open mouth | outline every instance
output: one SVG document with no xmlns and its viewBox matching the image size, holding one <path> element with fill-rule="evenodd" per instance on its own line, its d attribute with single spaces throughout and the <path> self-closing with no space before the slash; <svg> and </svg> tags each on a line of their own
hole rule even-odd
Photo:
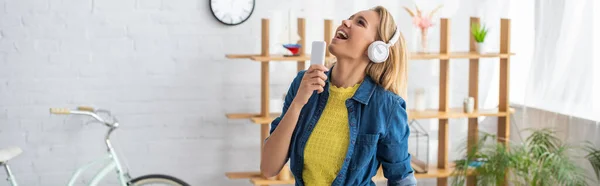
<svg viewBox="0 0 600 186">
<path fill-rule="evenodd" d="M 345 32 L 341 30 L 338 30 L 336 33 L 335 38 L 344 40 L 348 39 L 348 34 Z"/>
</svg>

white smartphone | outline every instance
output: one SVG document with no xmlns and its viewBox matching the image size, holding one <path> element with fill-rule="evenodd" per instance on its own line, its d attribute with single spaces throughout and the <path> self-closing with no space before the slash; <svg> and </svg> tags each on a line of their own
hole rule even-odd
<svg viewBox="0 0 600 186">
<path fill-rule="evenodd" d="M 314 64 L 319 64 L 324 65 L 325 63 L 325 57 L 326 43 L 323 41 L 313 41 L 312 44 L 311 56 L 310 60 L 311 65 Z"/>
</svg>

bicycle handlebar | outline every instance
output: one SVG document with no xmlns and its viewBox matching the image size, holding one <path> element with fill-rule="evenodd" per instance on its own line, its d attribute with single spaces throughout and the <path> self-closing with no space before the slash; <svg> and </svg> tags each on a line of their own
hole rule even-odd
<svg viewBox="0 0 600 186">
<path fill-rule="evenodd" d="M 83 111 L 87 111 L 92 112 L 95 110 L 93 107 L 85 106 L 80 106 L 76 108 L 78 109 L 77 110 Z"/>
<path fill-rule="evenodd" d="M 112 117 L 113 122 L 108 122 L 98 115 L 96 112 L 102 112 L 106 113 L 110 116 L 111 116 L 110 112 L 105 110 L 95 110 L 94 108 L 90 107 L 81 106 L 76 109 L 78 110 L 71 110 L 67 108 L 50 108 L 50 113 L 54 114 L 71 115 L 85 115 L 90 116 L 99 122 L 103 123 L 104 124 L 108 127 L 109 127 L 113 128 L 118 126 L 116 118 Z"/>
<path fill-rule="evenodd" d="M 51 108 L 50 111 L 53 114 L 68 114 L 66 115 L 70 114 L 70 110 L 66 108 Z"/>
</svg>

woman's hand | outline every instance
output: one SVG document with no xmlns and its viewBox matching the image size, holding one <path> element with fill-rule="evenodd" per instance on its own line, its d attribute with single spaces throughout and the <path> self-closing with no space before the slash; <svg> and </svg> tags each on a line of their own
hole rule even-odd
<svg viewBox="0 0 600 186">
<path fill-rule="evenodd" d="M 325 82 L 327 79 L 325 72 L 329 70 L 323 65 L 317 64 L 312 64 L 306 72 L 303 77 L 300 85 L 293 102 L 302 106 L 306 104 L 311 96 L 315 90 L 319 93 L 324 91 Z"/>
</svg>

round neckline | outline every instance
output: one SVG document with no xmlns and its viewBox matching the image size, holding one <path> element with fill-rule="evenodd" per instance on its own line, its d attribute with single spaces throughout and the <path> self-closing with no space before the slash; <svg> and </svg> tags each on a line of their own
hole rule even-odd
<svg viewBox="0 0 600 186">
<path fill-rule="evenodd" d="M 361 83 L 358 83 L 353 86 L 349 87 L 338 87 L 332 84 L 331 85 L 330 89 L 335 92 L 353 92 L 357 90 Z"/>
</svg>

